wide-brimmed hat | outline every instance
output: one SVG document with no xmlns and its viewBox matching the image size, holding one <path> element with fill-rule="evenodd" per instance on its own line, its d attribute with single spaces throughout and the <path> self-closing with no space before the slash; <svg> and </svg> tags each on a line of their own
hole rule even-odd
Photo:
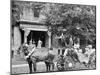
<svg viewBox="0 0 100 75">
<path fill-rule="evenodd" d="M 32 40 L 28 41 L 31 43 L 32 43 Z"/>
<path fill-rule="evenodd" d="M 79 49 L 79 46 L 75 45 L 74 44 L 74 49 Z"/>
<path fill-rule="evenodd" d="M 79 49 L 79 52 L 82 53 L 82 49 Z"/>
<path fill-rule="evenodd" d="M 33 41 L 33 43 L 34 45 L 35 41 Z"/>
<path fill-rule="evenodd" d="M 85 47 L 87 48 L 92 48 L 92 45 L 88 45 L 88 46 Z"/>
</svg>

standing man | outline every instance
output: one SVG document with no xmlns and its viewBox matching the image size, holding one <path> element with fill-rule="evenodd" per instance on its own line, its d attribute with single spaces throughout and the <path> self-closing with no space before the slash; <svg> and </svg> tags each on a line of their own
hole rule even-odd
<svg viewBox="0 0 100 75">
<path fill-rule="evenodd" d="M 33 39 L 33 47 L 36 47 L 36 43 Z"/>
<path fill-rule="evenodd" d="M 70 41 L 69 46 L 71 49 L 73 45 L 73 40 L 71 35 L 69 41 Z"/>
<path fill-rule="evenodd" d="M 32 44 L 32 39 L 29 44 L 28 49 L 29 52 L 27 56 L 25 56 L 25 58 L 27 61 L 29 65 L 30 73 L 32 73 L 32 60 L 30 56 L 34 53 L 36 47 Z"/>
</svg>

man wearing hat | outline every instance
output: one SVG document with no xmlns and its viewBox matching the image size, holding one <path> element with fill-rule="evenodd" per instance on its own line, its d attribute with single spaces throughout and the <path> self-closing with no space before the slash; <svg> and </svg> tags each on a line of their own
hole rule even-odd
<svg viewBox="0 0 100 75">
<path fill-rule="evenodd" d="M 84 53 L 86 56 L 90 55 L 92 49 L 92 45 L 87 45 L 89 46 L 86 46 L 85 50 L 87 51 Z"/>
<path fill-rule="evenodd" d="M 74 49 L 76 53 L 80 48 L 79 49 L 80 45 L 78 44 L 74 44 Z"/>
<path fill-rule="evenodd" d="M 34 40 L 33 41 L 33 46 L 36 47 L 36 44 Z"/>
<path fill-rule="evenodd" d="M 28 56 L 31 56 L 33 54 L 36 47 L 35 48 L 35 44 L 32 44 L 32 40 L 30 40 L 28 48 L 29 52 L 29 54 L 24 58 L 26 59 L 30 57 Z M 35 43 L 34 41 L 33 43 Z"/>
</svg>

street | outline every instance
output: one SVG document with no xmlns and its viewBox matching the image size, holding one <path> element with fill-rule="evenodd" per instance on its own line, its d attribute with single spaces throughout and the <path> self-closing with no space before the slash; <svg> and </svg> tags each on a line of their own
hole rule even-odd
<svg viewBox="0 0 100 75">
<path fill-rule="evenodd" d="M 12 65 L 12 74 L 15 74 L 18 73 L 16 74 L 21 73 L 29 73 L 29 69 L 28 64 L 22 64 L 18 65 Z M 37 65 L 37 72 L 45 72 L 46 70 L 45 63 L 41 62 L 38 62 Z"/>
<path fill-rule="evenodd" d="M 29 73 L 29 67 L 27 62 L 24 58 L 19 55 L 16 55 L 16 57 L 15 55 L 13 59 L 12 57 L 12 61 L 11 70 L 12 68 L 11 73 L 14 74 L 24 74 L 22 73 L 26 74 L 24 73 Z M 71 61 L 71 63 L 74 63 L 73 67 L 69 70 L 79 70 L 86 69 L 84 70 L 89 69 L 94 69 L 91 67 L 89 68 L 84 65 L 84 64 L 77 62 Z M 38 62 L 36 63 L 37 67 L 37 71 L 35 72 L 46 72 L 46 67 L 44 62 L 42 61 L 40 62 Z M 54 71 L 58 71 L 57 66 L 57 58 L 58 60 L 57 54 L 54 60 L 56 61 L 54 61 L 55 65 Z M 54 53 L 58 54 L 57 53 L 57 50 L 55 49 L 54 48 Z M 34 74 L 34 69 L 33 72 Z M 68 69 L 67 71 L 69 71 Z M 94 68 L 95 68 L 95 67 L 94 66 Z"/>
<path fill-rule="evenodd" d="M 10 60 L 12 61 L 11 65 L 12 63 L 11 68 L 11 73 L 14 74 L 28 73 L 29 73 L 29 67 L 27 61 L 19 55 L 15 55 L 17 56 L 13 56 L 15 57 Z M 46 67 L 44 62 L 37 62 L 36 66 L 37 64 L 37 72 L 46 72 Z M 57 70 L 55 67 L 55 72 Z M 33 72 L 34 74 L 34 69 Z"/>
</svg>

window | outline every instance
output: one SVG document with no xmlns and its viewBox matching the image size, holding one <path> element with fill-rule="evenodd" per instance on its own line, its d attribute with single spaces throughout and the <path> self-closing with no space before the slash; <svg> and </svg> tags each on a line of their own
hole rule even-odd
<svg viewBox="0 0 100 75">
<path fill-rule="evenodd" d="M 39 17 L 40 10 L 37 6 L 35 7 L 34 8 L 34 17 Z"/>
</svg>

